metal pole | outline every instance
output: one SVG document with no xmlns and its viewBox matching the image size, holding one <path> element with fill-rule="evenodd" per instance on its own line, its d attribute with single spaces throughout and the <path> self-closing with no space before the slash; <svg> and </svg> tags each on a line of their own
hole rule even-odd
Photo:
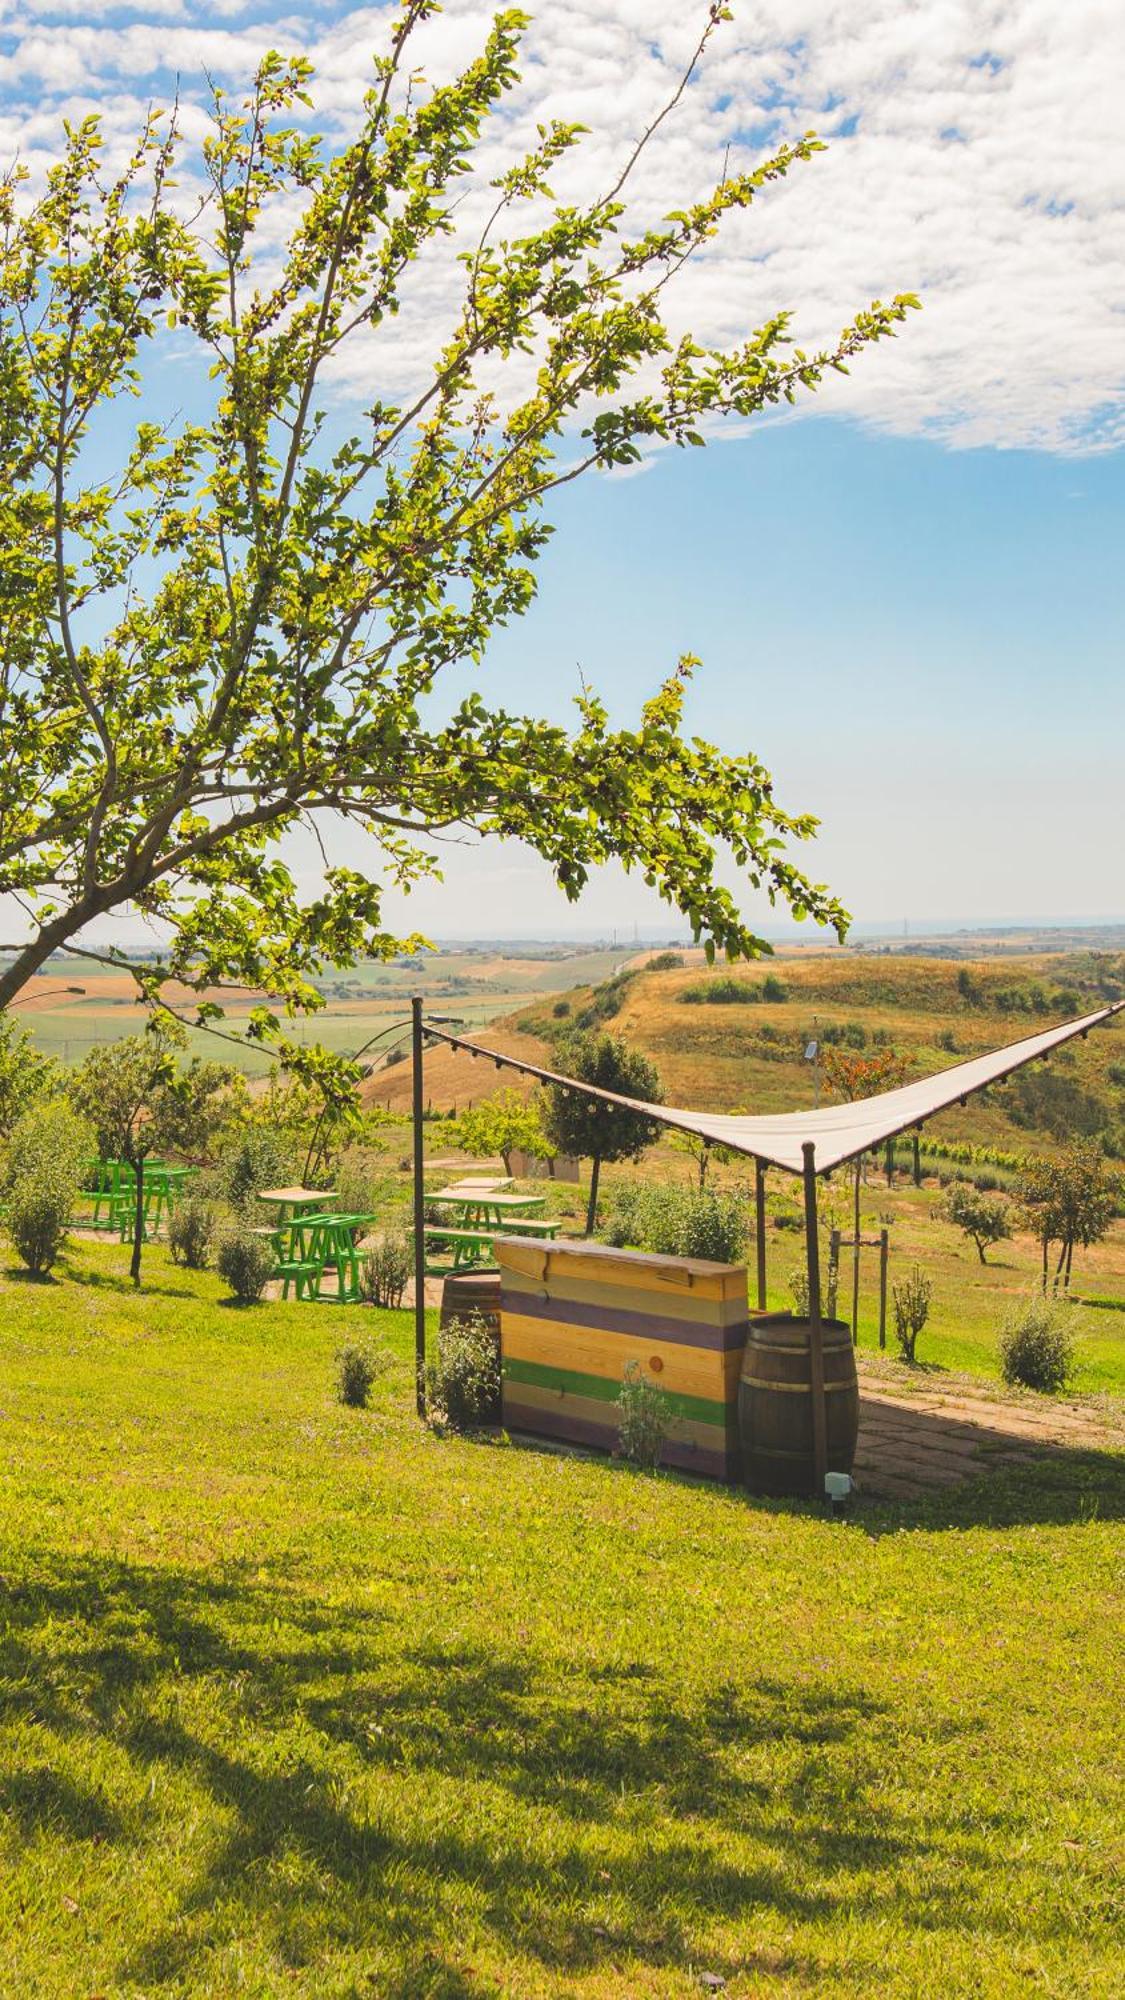
<svg viewBox="0 0 1125 2000">
<path fill-rule="evenodd" d="M 808 1275 L 810 1376 L 814 1464 L 813 1498 L 823 1498 L 827 1461 L 826 1411 L 824 1384 L 823 1331 L 821 1312 L 815 1149 L 813 1141 L 805 1141 L 802 1148 Z"/>
<path fill-rule="evenodd" d="M 423 1124 L 423 1106 L 424 1102 L 422 996 L 413 996 L 412 1001 L 412 1046 L 413 1068 L 412 1087 L 415 1334 L 416 1404 L 419 1417 L 425 1417 L 426 1330 L 425 1325 L 425 1275 Z"/>
<path fill-rule="evenodd" d="M 761 1160 L 755 1160 L 756 1243 L 757 1284 L 757 1303 L 759 1311 L 765 1311 L 767 1304 L 766 1227 L 765 1165 Z"/>
<path fill-rule="evenodd" d="M 860 1182 L 861 1164 L 858 1158 L 855 1163 L 854 1182 L 852 1299 L 851 1329 L 853 1345 L 858 1345 L 858 1312 L 860 1257 Z"/>
<path fill-rule="evenodd" d="M 889 1237 L 888 1230 L 884 1227 L 881 1232 L 880 1241 L 880 1290 L 879 1313 L 879 1348 L 885 1350 L 886 1340 L 887 1289 L 888 1275 Z"/>
</svg>

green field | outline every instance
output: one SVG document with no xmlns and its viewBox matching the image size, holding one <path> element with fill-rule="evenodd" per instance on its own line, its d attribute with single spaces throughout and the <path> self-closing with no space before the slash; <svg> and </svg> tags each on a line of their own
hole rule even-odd
<svg viewBox="0 0 1125 2000">
<path fill-rule="evenodd" d="M 1121 1991 L 1119 1705 L 1113 1691 L 1125 1471 L 1120 1460 L 1082 1452 L 917 1506 L 865 1506 L 848 1525 L 679 1479 L 494 1443 L 435 1438 L 414 1420 L 407 1319 L 315 1306 L 229 1307 L 212 1278 L 186 1275 L 153 1249 L 142 1294 L 126 1286 L 124 1249 L 80 1245 L 53 1284 L 0 1278 L 1 1841 L 0 1992 L 7 1996 L 404 1996 L 402 2000 L 696 1995 L 707 1973 L 731 1996 L 1108 1995 Z M 333 1350 L 363 1319 L 394 1357 L 366 1413 L 332 1400 Z"/>
</svg>

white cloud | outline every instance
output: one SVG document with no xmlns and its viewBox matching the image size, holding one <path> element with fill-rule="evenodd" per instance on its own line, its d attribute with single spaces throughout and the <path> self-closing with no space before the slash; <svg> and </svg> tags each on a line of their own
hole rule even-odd
<svg viewBox="0 0 1125 2000">
<path fill-rule="evenodd" d="M 954 444 L 1081 451 L 1125 441 L 1125 272 L 1120 245 L 1125 199 L 1118 96 L 1125 65 L 1125 9 L 1091 0 L 766 0 L 745 0 L 715 41 L 704 75 L 653 145 L 635 192 L 644 221 L 714 180 L 728 142 L 756 150 L 815 125 L 832 147 L 731 225 L 714 252 L 683 275 L 674 318 L 711 340 L 734 340 L 777 306 L 793 306 L 806 345 L 826 338 L 872 296 L 916 289 L 926 308 L 894 345 L 863 361 L 848 382 L 827 384 L 816 405 L 848 412 L 896 433 L 936 435 Z M 61 112 L 100 99 L 115 133 L 178 71 L 188 97 L 205 67 L 242 80 L 265 47 L 306 48 L 318 65 L 320 116 L 342 125 L 358 103 L 389 16 L 387 7 L 270 9 L 233 0 L 138 0 L 125 7 L 90 6 L 85 0 L 30 0 L 0 7 L 0 145 L 42 166 Z M 529 140 L 542 117 L 580 117 L 593 131 L 556 190 L 576 197 L 602 186 L 679 71 L 704 11 L 668 0 L 542 0 L 525 47 L 524 82 L 482 149 L 486 173 Z M 400 386 L 421 351 L 432 351 L 452 309 L 454 270 L 447 258 L 425 270 L 380 362 L 379 387 Z M 436 78 L 472 56 L 487 29 L 488 10 L 468 0 L 451 0 L 421 39 L 427 73 Z M 362 354 L 347 381 L 369 390 L 375 361 Z"/>
</svg>

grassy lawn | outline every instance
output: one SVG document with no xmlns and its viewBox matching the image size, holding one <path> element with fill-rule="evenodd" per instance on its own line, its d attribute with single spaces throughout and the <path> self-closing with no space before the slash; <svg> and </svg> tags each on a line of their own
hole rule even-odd
<svg viewBox="0 0 1125 2000">
<path fill-rule="evenodd" d="M 407 1317 L 310 1306 L 228 1307 L 216 1282 L 177 1271 L 154 1249 L 140 1297 L 124 1283 L 125 1250 L 80 1244 L 53 1285 L 0 1276 L 0 1993 L 15 1996 L 528 1996 L 689 1996 L 720 1978 L 729 1996 L 1108 1995 L 1125 1990 L 1115 1866 L 1121 1858 L 1116 1602 L 1125 1466 L 1079 1453 L 914 1507 L 869 1507 L 846 1525 L 685 1480 L 422 1432 L 413 1418 Z M 375 1327 L 395 1357 L 366 1413 L 333 1402 L 333 1353 L 357 1327 Z"/>
</svg>

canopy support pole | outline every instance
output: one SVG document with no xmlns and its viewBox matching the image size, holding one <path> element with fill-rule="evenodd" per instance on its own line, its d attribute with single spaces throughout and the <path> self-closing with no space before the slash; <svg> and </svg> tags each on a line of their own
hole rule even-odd
<svg viewBox="0 0 1125 2000">
<path fill-rule="evenodd" d="M 412 1000 L 412 1046 L 413 1068 L 412 1087 L 413 1144 L 414 1296 L 416 1401 L 418 1417 L 425 1418 L 426 1331 L 425 1324 L 425 1268 L 423 1126 L 424 1089 L 422 996 L 414 996 Z"/>
<path fill-rule="evenodd" d="M 756 1252 L 757 1278 L 757 1305 L 759 1310 L 764 1312 L 767 1306 L 766 1225 L 765 1164 L 760 1160 L 755 1160 Z"/>
<path fill-rule="evenodd" d="M 823 1499 L 827 1464 L 826 1408 L 824 1381 L 823 1332 L 821 1305 L 815 1152 L 814 1141 L 805 1141 L 802 1146 L 808 1280 L 809 1341 L 814 1469 L 813 1498 Z"/>
</svg>

